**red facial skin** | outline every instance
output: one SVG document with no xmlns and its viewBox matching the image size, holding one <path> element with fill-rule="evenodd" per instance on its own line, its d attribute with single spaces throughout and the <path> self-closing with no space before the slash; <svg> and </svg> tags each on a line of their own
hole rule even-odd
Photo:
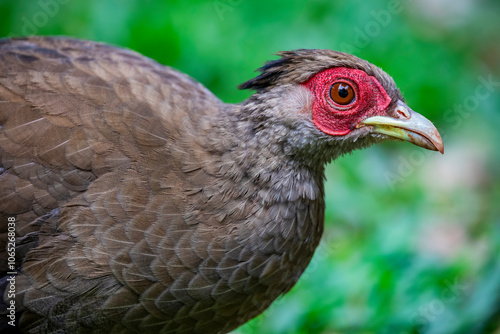
<svg viewBox="0 0 500 334">
<path fill-rule="evenodd" d="M 314 124 L 322 131 L 327 134 L 337 136 L 346 135 L 361 121 L 369 117 L 386 114 L 386 110 L 391 101 L 385 90 L 374 76 L 370 76 L 363 71 L 355 69 L 343 67 L 334 68 L 328 69 L 315 75 L 303 85 L 311 91 L 315 97 L 312 109 L 312 116 Z M 339 81 L 344 83 L 348 83 L 354 90 L 355 94 L 355 98 L 350 104 L 344 105 L 338 104 L 331 99 L 330 94 L 330 88 Z"/>
</svg>

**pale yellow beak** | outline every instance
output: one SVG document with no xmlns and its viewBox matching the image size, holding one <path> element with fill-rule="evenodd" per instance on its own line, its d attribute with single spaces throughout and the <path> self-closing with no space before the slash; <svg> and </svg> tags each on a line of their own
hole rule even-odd
<svg viewBox="0 0 500 334">
<path fill-rule="evenodd" d="M 356 127 L 370 126 L 373 133 L 380 133 L 398 139 L 410 142 L 418 146 L 431 150 L 438 151 L 444 154 L 444 146 L 440 135 L 434 124 L 421 115 L 413 111 L 401 101 L 398 101 L 395 111 L 398 118 L 386 116 L 376 116 L 368 118 L 359 123 Z"/>
</svg>

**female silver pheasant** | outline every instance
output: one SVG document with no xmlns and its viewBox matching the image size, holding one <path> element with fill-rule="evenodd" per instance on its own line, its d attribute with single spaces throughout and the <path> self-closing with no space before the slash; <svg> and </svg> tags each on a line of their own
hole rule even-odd
<svg viewBox="0 0 500 334">
<path fill-rule="evenodd" d="M 281 58 L 262 66 L 260 75 L 239 87 L 257 91 L 241 104 L 225 104 L 193 79 L 134 52 L 93 42 L 62 38 L 30 38 L 0 40 L 0 151 L 1 301 L 1 328 L 36 333 L 226 333 L 264 311 L 279 296 L 290 290 L 308 265 L 323 231 L 324 207 L 324 165 L 343 154 L 388 139 L 405 140 L 425 148 L 444 152 L 441 137 L 432 123 L 406 106 L 392 78 L 379 68 L 354 56 L 329 50 L 299 50 L 279 53 Z"/>
</svg>

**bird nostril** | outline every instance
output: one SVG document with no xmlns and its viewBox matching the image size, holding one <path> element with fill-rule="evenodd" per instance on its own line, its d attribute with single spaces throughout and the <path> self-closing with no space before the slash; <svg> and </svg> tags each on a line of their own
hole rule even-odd
<svg viewBox="0 0 500 334">
<path fill-rule="evenodd" d="M 410 119 L 411 118 L 411 114 L 410 113 L 406 108 L 400 106 L 396 108 L 396 110 L 397 114 L 402 118 L 406 119 Z"/>
</svg>

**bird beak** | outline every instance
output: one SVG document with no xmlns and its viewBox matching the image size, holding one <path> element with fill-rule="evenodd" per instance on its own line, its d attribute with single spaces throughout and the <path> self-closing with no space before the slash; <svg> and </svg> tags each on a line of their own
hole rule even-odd
<svg viewBox="0 0 500 334">
<path fill-rule="evenodd" d="M 395 111 L 396 118 L 387 116 L 375 116 L 365 119 L 355 127 L 370 126 L 373 133 L 380 133 L 398 139 L 410 142 L 418 146 L 431 150 L 438 151 L 444 154 L 444 146 L 440 135 L 434 124 L 421 115 L 413 111 L 402 101 L 398 101 Z"/>
</svg>

